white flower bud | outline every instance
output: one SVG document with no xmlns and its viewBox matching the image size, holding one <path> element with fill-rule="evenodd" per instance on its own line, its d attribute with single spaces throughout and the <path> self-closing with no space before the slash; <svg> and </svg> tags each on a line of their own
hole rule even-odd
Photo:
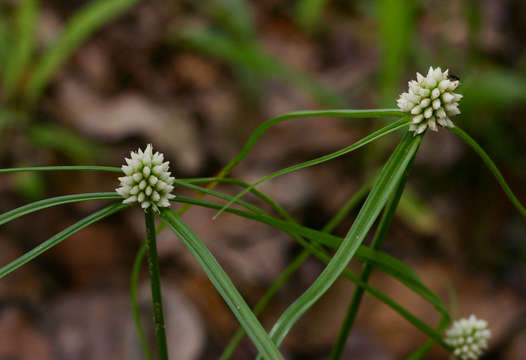
<svg viewBox="0 0 526 360">
<path fill-rule="evenodd" d="M 483 352 L 488 346 L 487 342 L 491 336 L 491 332 L 487 327 L 487 322 L 483 320 L 477 319 L 473 314 L 467 319 L 463 318 L 454 322 L 451 328 L 446 332 L 445 341 L 449 346 L 453 347 L 453 354 L 457 359 L 464 360 L 474 360 L 478 359 L 482 356 Z"/>
<path fill-rule="evenodd" d="M 126 176 L 119 177 L 120 187 L 116 189 L 117 193 L 124 197 L 123 203 L 129 204 L 133 203 L 137 203 L 144 209 L 151 208 L 158 212 L 160 207 L 170 207 L 169 201 L 175 197 L 171 192 L 175 188 L 171 185 L 175 179 L 170 176 L 169 167 L 169 162 L 164 162 L 164 155 L 157 152 L 153 155 L 153 149 L 150 143 L 143 152 L 140 148 L 137 152 L 131 152 L 130 158 L 125 158 L 126 165 L 120 167 Z"/>
<path fill-rule="evenodd" d="M 448 77 L 448 70 L 443 71 L 438 67 L 434 69 L 430 67 L 426 77 L 417 72 L 417 81 L 412 80 L 408 83 L 409 88 L 408 92 L 401 94 L 397 102 L 399 108 L 403 111 L 411 114 L 411 119 L 412 125 L 408 128 L 416 134 L 422 133 L 428 128 L 434 131 L 438 130 L 438 125 L 445 127 L 455 127 L 450 118 L 455 115 L 460 114 L 458 107 L 458 103 L 463 95 L 452 93 L 459 84 L 458 80 L 451 81 Z"/>
</svg>

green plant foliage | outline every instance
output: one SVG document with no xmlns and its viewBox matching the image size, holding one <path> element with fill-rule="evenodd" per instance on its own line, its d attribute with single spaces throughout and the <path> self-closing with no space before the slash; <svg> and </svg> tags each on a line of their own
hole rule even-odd
<svg viewBox="0 0 526 360">
<path fill-rule="evenodd" d="M 248 192 L 254 187 L 266 181 L 288 173 L 319 164 L 333 159 L 348 153 L 357 149 L 390 133 L 408 126 L 409 124 L 408 118 L 403 118 L 381 129 L 374 132 L 349 146 L 327 155 L 322 156 L 312 160 L 283 169 L 268 175 L 257 181 L 250 187 L 244 190 L 233 198 L 236 200 Z M 232 200 L 224 206 L 214 217 L 215 220 L 223 211 L 231 205 L 234 200 Z"/>
<path fill-rule="evenodd" d="M 415 19 L 417 4 L 417 0 L 378 0 L 376 3 L 376 15 L 378 23 L 381 57 L 381 64 L 379 81 L 380 98 L 382 104 L 392 104 L 395 97 L 398 92 L 397 90 L 410 55 L 411 45 L 415 36 Z"/>
<path fill-rule="evenodd" d="M 254 343 L 256 347 L 266 359 L 274 359 L 278 360 L 283 358 L 272 341 L 227 275 L 217 261 L 202 242 L 173 211 L 163 208 L 160 217 L 178 237 L 191 252 L 203 268 L 209 278 Z"/>
<path fill-rule="evenodd" d="M 323 11 L 327 4 L 329 0 L 298 0 L 296 7 L 295 15 L 297 23 L 302 27 L 309 32 L 314 32 L 319 24 Z"/>
<path fill-rule="evenodd" d="M 51 248 L 55 246 L 77 232 L 86 227 L 121 210 L 129 206 L 121 203 L 117 203 L 106 207 L 88 216 L 58 233 L 20 257 L 1 268 L 0 269 L 0 278 L 2 278 L 35 258 Z"/>
<path fill-rule="evenodd" d="M 97 31 L 100 27 L 121 14 L 139 2 L 139 0 L 96 0 L 90 2 L 69 20 L 60 36 L 45 52 L 41 60 L 37 63 L 25 89 L 25 95 L 29 102 L 36 101 L 53 76 L 59 68 L 71 55 L 93 32 Z"/>
<path fill-rule="evenodd" d="M 365 203 L 360 211 L 351 228 L 328 265 L 314 282 L 280 317 L 270 332 L 272 338 L 277 344 L 281 343 L 288 332 L 305 311 L 309 309 L 329 288 L 336 280 L 343 271 L 359 247 L 365 236 L 388 199 L 417 150 L 422 138 L 413 136 L 408 132 L 382 170 Z"/>
<path fill-rule="evenodd" d="M 101 152 L 101 145 L 88 140 L 65 128 L 60 126 L 49 124 L 44 124 L 40 125 L 32 125 L 29 132 L 30 141 L 39 148 L 50 149 L 63 153 L 76 163 L 82 163 L 93 162 Z"/>
<path fill-rule="evenodd" d="M 16 89 L 24 72 L 27 68 L 34 50 L 35 44 L 35 27 L 37 23 L 37 17 L 39 8 L 37 0 L 23 0 L 19 6 L 16 16 L 16 28 L 14 36 L 16 39 L 9 48 L 9 56 L 6 57 L 5 64 L 3 71 L 3 86 L 6 99 L 10 98 Z"/>
</svg>

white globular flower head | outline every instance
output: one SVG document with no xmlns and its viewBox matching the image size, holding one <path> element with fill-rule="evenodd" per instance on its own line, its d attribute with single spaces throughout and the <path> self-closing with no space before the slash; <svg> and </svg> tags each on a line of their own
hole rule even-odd
<svg viewBox="0 0 526 360">
<path fill-rule="evenodd" d="M 170 206 L 169 200 L 173 199 L 175 195 L 171 194 L 174 188 L 172 184 L 175 179 L 170 176 L 168 161 L 164 162 L 164 155 L 158 152 L 153 153 L 152 145 L 149 143 L 144 151 L 140 149 L 136 152 L 131 152 L 131 158 L 125 158 L 126 164 L 120 167 L 126 176 L 119 177 L 120 185 L 116 190 L 117 193 L 124 197 L 123 203 L 137 203 L 145 210 L 151 207 L 156 212 L 160 212 L 159 208 Z"/>
<path fill-rule="evenodd" d="M 453 355 L 456 359 L 465 360 L 474 360 L 479 359 L 483 352 L 488 346 L 488 341 L 491 335 L 487 322 L 481 319 L 477 319 L 473 314 L 468 318 L 463 318 L 455 321 L 451 327 L 446 333 L 445 342 L 453 348 Z"/>
<path fill-rule="evenodd" d="M 408 81 L 409 88 L 408 92 L 402 93 L 397 101 L 398 106 L 401 110 L 410 114 L 411 118 L 411 124 L 409 128 L 416 135 L 424 132 L 428 128 L 434 131 L 438 131 L 438 125 L 445 127 L 454 127 L 451 117 L 460 113 L 458 107 L 458 103 L 462 96 L 453 92 L 459 85 L 459 79 L 449 74 L 449 70 L 442 71 L 440 67 L 434 69 L 430 67 L 426 77 L 417 72 L 417 80 Z"/>
</svg>

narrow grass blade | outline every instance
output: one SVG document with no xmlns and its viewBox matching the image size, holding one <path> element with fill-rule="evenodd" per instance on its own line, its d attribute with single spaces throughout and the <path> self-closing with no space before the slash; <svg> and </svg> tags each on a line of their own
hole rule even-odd
<svg viewBox="0 0 526 360">
<path fill-rule="evenodd" d="M 23 0 L 18 6 L 16 17 L 16 41 L 13 41 L 9 54 L 6 58 L 6 64 L 3 72 L 4 88 L 4 93 L 5 99 L 9 100 L 15 91 L 24 72 L 28 65 L 34 50 L 35 40 L 35 27 L 37 23 L 37 17 L 39 8 L 39 4 L 38 0 Z"/>
<path fill-rule="evenodd" d="M 270 332 L 272 339 L 279 345 L 297 320 L 324 294 L 340 275 L 352 258 L 385 204 L 417 150 L 421 141 L 421 136 L 415 137 L 408 131 L 382 170 L 374 186 L 351 228 L 330 262 L 320 275 L 313 283 L 280 317 Z"/>
<path fill-rule="evenodd" d="M 140 0 L 96 0 L 90 2 L 70 19 L 66 25 L 64 30 L 60 36 L 56 41 L 44 54 L 42 59 L 37 65 L 27 85 L 25 93 L 28 100 L 32 102 L 36 101 L 55 73 L 59 68 L 84 41 L 95 31 L 108 22 L 124 12 L 137 3 Z"/>
<path fill-rule="evenodd" d="M 368 109 L 360 110 L 338 109 L 332 109 L 328 110 L 297 111 L 283 114 L 273 118 L 264 122 L 255 129 L 239 153 L 223 168 L 217 176 L 222 178 L 223 174 L 227 174 L 245 158 L 263 134 L 272 127 L 282 122 L 293 119 L 315 117 L 357 118 L 399 117 L 401 116 L 405 116 L 406 114 L 398 109 Z"/>
<path fill-rule="evenodd" d="M 130 301 L 132 313 L 140 344 L 143 351 L 144 355 L 147 360 L 154 360 L 154 358 L 142 326 L 140 316 L 140 309 L 137 296 L 137 289 L 139 280 L 140 270 L 142 262 L 147 250 L 146 243 L 142 244 L 135 258 L 132 269 L 130 280 Z"/>
<path fill-rule="evenodd" d="M 426 286 L 422 284 L 417 274 L 406 265 L 384 253 L 376 252 L 362 245 L 360 246 L 355 255 L 359 259 L 373 263 L 376 267 L 398 279 L 407 286 L 432 304 L 436 309 L 442 313 L 448 312 L 438 296 L 432 293 Z M 335 247 L 341 242 L 340 238 L 298 225 L 271 218 L 235 209 L 230 208 L 225 211 L 247 218 L 265 223 L 282 230 L 291 235 L 295 232 L 313 241 L 319 241 L 320 238 L 324 238 L 324 243 L 331 243 Z M 435 331 L 384 294 L 377 290 L 360 281 L 358 277 L 349 272 L 344 271 L 343 276 L 363 287 L 369 292 L 394 310 L 423 332 L 438 341 L 440 345 L 447 348 L 446 344 L 439 341 L 441 335 L 435 333 Z M 220 209 L 220 205 L 208 202 L 203 200 L 181 196 L 177 196 L 173 201 L 188 204 L 196 205 L 213 209 Z M 318 248 L 304 242 L 300 244 L 305 247 L 323 262 L 328 263 L 332 259 L 329 255 Z"/>
<path fill-rule="evenodd" d="M 264 177 L 257 181 L 248 188 L 242 191 L 237 195 L 218 212 L 213 218 L 215 219 L 236 200 L 240 198 L 245 194 L 258 185 L 264 182 L 282 175 L 308 167 L 316 165 L 325 162 L 343 155 L 355 150 L 390 133 L 403 128 L 409 125 L 409 122 L 407 118 L 403 118 L 383 128 L 372 133 L 351 145 L 330 154 L 325 155 L 312 160 L 295 165 L 272 173 Z"/>
<path fill-rule="evenodd" d="M 311 255 L 310 251 L 305 247 L 287 266 L 284 270 L 267 290 L 257 303 L 253 310 L 256 316 L 262 312 L 277 292 Z M 366 194 L 370 186 L 372 181 L 367 181 L 340 209 L 337 213 L 324 227 L 322 231 L 330 233 L 358 203 Z M 228 344 L 219 360 L 226 360 L 230 358 L 245 335 L 244 329 L 240 327 L 235 333 Z M 291 216 L 284 210 L 284 218 L 293 220 Z"/>
<path fill-rule="evenodd" d="M 363 287 L 357 286 L 353 293 L 336 342 L 331 352 L 330 359 L 336 360 L 342 357 L 347 340 L 355 321 L 365 290 Z M 393 195 L 385 207 L 383 214 L 370 246 L 374 250 L 380 250 L 389 228 L 392 222 L 397 207 L 405 187 L 412 161 L 404 173 Z M 371 263 L 365 262 L 362 268 L 359 278 L 363 282 L 367 283 L 374 268 Z"/>
<path fill-rule="evenodd" d="M 526 218 L 526 209 L 514 194 L 511 189 L 506 182 L 502 174 L 499 170 L 494 162 L 490 157 L 475 140 L 464 131 L 457 126 L 454 127 L 449 130 L 460 138 L 474 150 L 478 154 L 489 169 L 492 173 L 503 190 L 509 199 L 519 212 L 522 216 Z"/>
<path fill-rule="evenodd" d="M 166 209 L 161 212 L 160 217 L 180 239 L 191 252 L 203 268 L 211 281 L 223 298 L 258 349 L 265 359 L 271 359 L 276 360 L 283 359 L 277 348 L 246 303 L 220 265 L 203 243 L 173 211 Z"/>
<path fill-rule="evenodd" d="M 64 204 L 91 200 L 112 199 L 119 199 L 123 198 L 119 194 L 112 192 L 105 193 L 92 193 L 68 195 L 50 198 L 34 202 L 17 208 L 4 213 L 0 215 L 0 226 L 22 216 L 47 208 Z"/>
<path fill-rule="evenodd" d="M 38 167 L 28 167 L 12 168 L 8 168 L 0 169 L 0 173 L 26 172 L 27 171 L 102 171 L 122 173 L 122 169 L 118 167 L 98 166 L 40 166 Z"/>
<path fill-rule="evenodd" d="M 0 269 L 0 278 L 2 278 L 35 258 L 51 248 L 57 245 L 61 242 L 82 229 L 123 209 L 129 206 L 128 204 L 117 203 L 104 208 L 88 216 L 58 233 L 39 245 L 15 260 L 1 268 Z"/>
</svg>

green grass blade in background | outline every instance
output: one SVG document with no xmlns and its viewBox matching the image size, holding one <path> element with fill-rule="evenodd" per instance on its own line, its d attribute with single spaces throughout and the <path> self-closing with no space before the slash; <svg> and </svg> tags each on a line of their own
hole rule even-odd
<svg viewBox="0 0 526 360">
<path fill-rule="evenodd" d="M 407 118 L 403 118 L 381 129 L 376 131 L 357 141 L 351 145 L 330 154 L 325 155 L 312 160 L 289 167 L 270 174 L 257 181 L 248 188 L 242 191 L 237 195 L 218 212 L 214 217 L 214 220 L 216 218 L 235 201 L 251 190 L 251 189 L 264 182 L 282 175 L 308 167 L 316 165 L 333 159 L 348 153 L 357 149 L 390 133 L 403 128 L 409 125 L 409 122 Z"/>
<path fill-rule="evenodd" d="M 76 165 L 72 166 L 48 166 L 30 167 L 8 168 L 0 169 L 0 174 L 3 173 L 28 172 L 26 171 L 104 171 L 111 172 L 122 173 L 122 169 L 118 167 L 98 166 L 79 166 Z"/>
<path fill-rule="evenodd" d="M 277 348 L 246 303 L 220 265 L 203 243 L 171 209 L 163 209 L 160 215 L 161 218 L 168 226 L 179 238 L 190 251 L 203 268 L 210 280 L 216 288 L 240 323 L 244 328 L 256 347 L 265 358 L 275 360 L 283 359 Z"/>
<path fill-rule="evenodd" d="M 332 107 L 345 105 L 345 101 L 341 97 L 330 90 L 313 77 L 296 69 L 291 67 L 272 55 L 268 54 L 254 42 L 248 43 L 240 43 L 220 33 L 205 29 L 181 31 L 177 29 L 175 36 L 177 43 L 223 61 L 242 73 L 249 74 L 252 82 L 268 79 L 275 79 L 291 85 L 300 90 L 310 94 L 316 101 L 323 105 Z"/>
<path fill-rule="evenodd" d="M 253 20 L 253 18 L 245 0 L 212 0 L 204 6 L 203 6 L 226 30 L 239 41 L 246 42 L 250 42 L 255 41 L 255 30 Z"/>
<path fill-rule="evenodd" d="M 122 199 L 121 195 L 114 192 L 109 192 L 107 193 L 92 193 L 68 195 L 50 198 L 34 202 L 17 208 L 4 213 L 0 215 L 0 226 L 22 216 L 47 208 L 64 204 L 91 200 L 110 199 Z"/>
<path fill-rule="evenodd" d="M 41 60 L 36 66 L 30 78 L 25 90 L 25 94 L 29 102 L 35 102 L 39 97 L 53 76 L 59 68 L 90 35 L 108 22 L 121 14 L 139 2 L 139 0 L 96 0 L 90 2 L 83 8 L 76 13 L 67 23 L 62 33 L 59 37 L 46 51 Z"/>
<path fill-rule="evenodd" d="M 302 28 L 311 33 L 315 31 L 319 24 L 323 11 L 327 4 L 329 0 L 298 0 L 295 11 L 295 15 L 296 21 Z"/>
<path fill-rule="evenodd" d="M 460 138 L 474 150 L 481 158 L 485 164 L 493 174 L 507 196 L 522 216 L 526 218 L 526 209 L 514 194 L 511 189 L 506 182 L 502 174 L 499 170 L 494 162 L 479 144 L 464 131 L 457 126 L 449 129 L 451 131 Z"/>
<path fill-rule="evenodd" d="M 34 146 L 43 149 L 51 149 L 63 154 L 75 163 L 91 163 L 95 161 L 103 151 L 102 145 L 92 140 L 89 140 L 75 132 L 68 129 L 62 126 L 54 124 L 33 124 L 29 130 L 29 139 Z"/>
<path fill-rule="evenodd" d="M 12 41 L 12 45 L 9 49 L 9 54 L 6 58 L 5 68 L 3 70 L 3 86 L 5 99 L 9 100 L 17 88 L 24 73 L 28 66 L 35 47 L 35 29 L 38 22 L 37 15 L 38 17 L 39 4 L 38 0 L 22 0 L 18 6 L 16 17 L 16 31 L 13 38 L 17 41 Z"/>
<path fill-rule="evenodd" d="M 398 90 L 403 73 L 403 69 L 407 68 L 411 47 L 414 42 L 415 36 L 415 27 L 417 0 L 378 0 L 376 3 L 376 9 L 379 34 L 379 40 L 381 56 L 380 75 L 380 98 L 381 104 L 393 104 L 396 97 L 399 92 Z"/>
<path fill-rule="evenodd" d="M 61 242 L 82 229 L 125 208 L 130 205 L 119 203 L 117 203 L 106 207 L 88 216 L 58 233 L 20 257 L 1 268 L 0 269 L 0 278 L 2 278 L 35 258 L 51 248 L 57 245 Z"/>
<path fill-rule="evenodd" d="M 417 150 L 421 141 L 421 136 L 414 137 L 408 131 L 382 170 L 366 201 L 349 231 L 330 262 L 320 275 L 313 283 L 280 317 L 272 329 L 270 335 L 277 345 L 282 342 L 288 332 L 299 318 L 327 291 L 338 278 L 352 258 L 390 196 Z"/>
<path fill-rule="evenodd" d="M 4 12 L 0 12 L 0 67 L 3 68 L 5 67 L 8 60 L 8 57 L 10 46 L 12 43 L 11 39 L 12 35 L 7 25 L 6 16 Z"/>
</svg>

